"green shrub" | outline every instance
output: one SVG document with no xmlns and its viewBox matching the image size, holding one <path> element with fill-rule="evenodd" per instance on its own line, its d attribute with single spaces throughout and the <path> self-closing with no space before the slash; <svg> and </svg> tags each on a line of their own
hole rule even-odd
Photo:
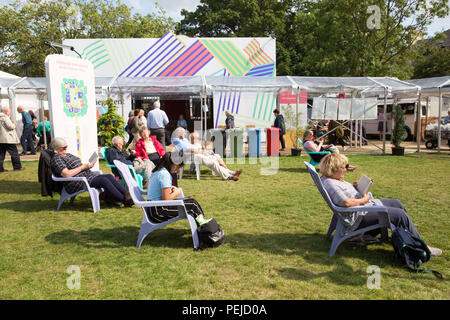
<svg viewBox="0 0 450 320">
<path fill-rule="evenodd" d="M 104 146 L 112 146 L 111 142 L 113 137 L 117 135 L 124 138 L 125 131 L 124 127 L 125 123 L 124 119 L 119 115 L 117 113 L 118 107 L 113 103 L 113 99 L 109 98 L 104 101 L 108 108 L 108 111 L 99 117 L 97 123 L 97 128 L 102 141 L 104 141 Z"/>
<path fill-rule="evenodd" d="M 404 112 L 400 105 L 399 104 L 395 104 L 393 108 L 392 114 L 394 122 L 394 128 L 393 126 L 391 141 L 394 146 L 398 148 L 405 139 L 406 135 L 405 125 L 404 118 Z"/>
</svg>

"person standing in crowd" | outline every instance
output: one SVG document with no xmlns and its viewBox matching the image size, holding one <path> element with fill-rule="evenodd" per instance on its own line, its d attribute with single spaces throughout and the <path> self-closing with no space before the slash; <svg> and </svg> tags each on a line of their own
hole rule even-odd
<svg viewBox="0 0 450 320">
<path fill-rule="evenodd" d="M 51 140 L 51 131 L 50 122 L 46 119 L 48 118 L 44 116 L 44 121 L 41 121 L 37 126 L 37 134 L 38 134 L 40 138 L 39 141 L 39 145 L 44 145 L 44 127 L 45 129 L 45 134 L 47 143 L 47 147 L 50 144 Z"/>
<path fill-rule="evenodd" d="M 126 127 L 126 130 L 129 136 L 129 138 L 127 144 L 128 145 L 130 145 L 132 142 L 134 137 L 132 133 L 132 123 L 134 115 L 134 111 L 132 109 L 129 113 L 128 119 Z"/>
<path fill-rule="evenodd" d="M 273 127 L 281 129 L 280 130 L 279 138 L 281 145 L 282 149 L 281 147 L 280 151 L 284 151 L 286 147 L 285 144 L 284 135 L 286 134 L 285 127 L 285 123 L 283 115 L 281 115 L 279 109 L 274 109 L 273 113 L 276 118 L 275 119 Z"/>
<path fill-rule="evenodd" d="M 147 120 L 145 116 L 145 111 L 146 110 L 142 109 L 140 111 L 139 119 L 141 123 L 141 126 L 147 127 Z"/>
<path fill-rule="evenodd" d="M 226 126 L 226 129 L 231 129 L 235 128 L 234 117 L 228 110 L 226 111 L 225 112 L 226 118 L 225 122 Z"/>
<path fill-rule="evenodd" d="M 10 119 L 10 110 L 7 106 L 2 106 L 0 114 L 0 172 L 4 172 L 8 171 L 3 165 L 6 153 L 7 152 L 10 154 L 13 167 L 14 170 L 24 170 L 25 168 L 21 166 L 20 157 L 16 145 L 20 142 L 16 132 L 16 122 Z"/>
<path fill-rule="evenodd" d="M 20 140 L 21 146 L 22 144 L 23 152 L 19 155 L 26 155 L 28 150 L 30 150 L 32 155 L 36 154 L 36 153 L 33 142 L 33 132 L 32 119 L 31 115 L 27 112 L 25 112 L 23 106 L 18 106 L 17 111 L 19 113 L 22 115 L 23 129 L 22 135 Z"/>
<path fill-rule="evenodd" d="M 139 132 L 141 128 L 141 123 L 139 117 L 140 119 L 141 110 L 139 109 L 135 109 L 134 112 L 134 116 L 132 122 L 131 132 L 133 136 L 133 138 L 132 142 L 128 147 L 128 149 L 133 150 L 134 150 L 135 146 L 137 142 L 140 138 Z"/>
<path fill-rule="evenodd" d="M 160 101 L 155 101 L 153 105 L 155 108 L 148 113 L 147 128 L 151 130 L 152 134 L 154 134 L 159 142 L 165 147 L 165 127 L 169 122 L 167 115 L 163 110 L 160 110 Z"/>
<path fill-rule="evenodd" d="M 179 120 L 177 122 L 177 127 L 181 127 L 185 129 L 186 131 L 187 129 L 187 123 L 182 114 L 179 115 Z"/>
</svg>

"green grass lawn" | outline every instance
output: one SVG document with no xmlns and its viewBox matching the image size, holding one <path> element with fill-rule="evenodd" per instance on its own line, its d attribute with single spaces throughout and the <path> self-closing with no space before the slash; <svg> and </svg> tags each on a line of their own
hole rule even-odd
<svg viewBox="0 0 450 320">
<path fill-rule="evenodd" d="M 26 171 L 1 173 L 0 181 L 0 299 L 365 299 L 449 299 L 449 249 L 449 196 L 450 156 L 443 154 L 412 154 L 403 157 L 383 156 L 350 156 L 350 162 L 360 168 L 346 175 L 346 181 L 354 182 L 362 172 L 375 180 L 371 190 L 377 198 L 398 198 L 404 203 L 410 216 L 427 244 L 441 248 L 444 253 L 440 258 L 433 257 L 424 267 L 440 271 L 445 279 L 440 281 L 428 274 L 417 274 L 410 272 L 395 260 L 392 245 L 388 242 L 362 247 L 342 244 L 333 258 L 328 256 L 331 242 L 324 238 L 332 216 L 302 162 L 308 157 L 280 157 L 279 170 L 272 175 L 260 175 L 261 164 L 229 165 L 233 168 L 243 167 L 244 172 L 238 182 L 224 181 L 203 167 L 200 182 L 186 172 L 179 184 L 186 196 L 194 196 L 202 206 L 208 218 L 214 217 L 225 231 L 227 241 L 222 247 L 194 252 L 187 219 L 150 233 L 139 250 L 135 247 L 142 215 L 141 208 L 117 208 L 101 203 L 101 210 L 94 214 L 87 193 L 80 195 L 71 207 L 67 200 L 60 212 L 55 212 L 59 196 L 41 198 L 37 172 L 38 162 L 25 162 Z M 381 290 L 367 289 L 368 269 L 372 264 L 381 268 Z M 66 283 L 70 275 L 66 271 L 73 264 L 81 269 L 81 289 L 69 290 Z M 101 168 L 105 174 L 111 172 L 101 161 Z"/>
</svg>

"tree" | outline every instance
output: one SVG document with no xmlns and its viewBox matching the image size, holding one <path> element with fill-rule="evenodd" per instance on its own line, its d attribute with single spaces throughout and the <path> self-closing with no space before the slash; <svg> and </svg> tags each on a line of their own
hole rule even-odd
<svg viewBox="0 0 450 320">
<path fill-rule="evenodd" d="M 171 18 L 167 18 L 164 11 L 159 7 L 159 14 L 154 14 L 143 16 L 139 14 L 131 15 L 131 9 L 119 1 L 103 0 L 78 0 L 74 1 L 66 0 L 55 1 L 49 0 L 28 0 L 27 2 L 16 0 L 13 4 L 0 8 L 0 57 L 0 69 L 21 76 L 45 76 L 45 57 L 49 54 L 55 53 L 52 49 L 44 45 L 44 41 L 52 41 L 60 43 L 65 39 L 72 38 L 121 38 L 160 37 L 166 33 L 168 29 L 175 29 L 175 24 Z"/>
<path fill-rule="evenodd" d="M 413 66 L 412 61 L 416 58 L 417 52 L 412 47 L 420 34 L 425 34 L 425 29 L 435 17 L 442 17 L 447 15 L 449 11 L 446 0 L 322 0 L 318 1 L 296 0 L 248 0 L 203 0 L 194 12 L 182 11 L 183 18 L 177 30 L 192 36 L 238 36 L 242 37 L 271 36 L 277 39 L 277 75 L 354 76 L 395 76 L 408 79 L 412 72 Z"/>
<path fill-rule="evenodd" d="M 450 73 L 450 48 L 443 46 L 439 45 L 440 40 L 446 35 L 440 34 L 435 37 L 431 39 L 422 42 L 420 47 L 422 48 L 417 49 L 422 53 L 419 57 L 414 64 L 414 72 L 412 78 L 418 79 L 421 78 L 437 77 L 449 75 Z"/>
</svg>

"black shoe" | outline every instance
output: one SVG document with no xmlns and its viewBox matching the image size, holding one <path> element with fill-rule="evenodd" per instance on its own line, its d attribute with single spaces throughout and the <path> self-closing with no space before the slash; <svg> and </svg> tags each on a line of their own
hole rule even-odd
<svg viewBox="0 0 450 320">
<path fill-rule="evenodd" d="M 10 170 L 6 169 L 4 169 L 0 171 L 0 173 L 3 172 L 8 172 Z"/>
<path fill-rule="evenodd" d="M 24 152 L 23 152 L 18 155 L 20 156 L 24 156 L 28 154 Z"/>
<path fill-rule="evenodd" d="M 128 190 L 124 195 L 124 199 L 123 203 L 125 207 L 130 207 L 134 205 L 134 203 Z"/>
<path fill-rule="evenodd" d="M 22 167 L 18 169 L 14 169 L 14 171 L 21 171 L 25 170 L 25 167 Z"/>
<path fill-rule="evenodd" d="M 31 155 L 36 155 L 36 152 L 32 153 L 29 154 Z"/>
</svg>

